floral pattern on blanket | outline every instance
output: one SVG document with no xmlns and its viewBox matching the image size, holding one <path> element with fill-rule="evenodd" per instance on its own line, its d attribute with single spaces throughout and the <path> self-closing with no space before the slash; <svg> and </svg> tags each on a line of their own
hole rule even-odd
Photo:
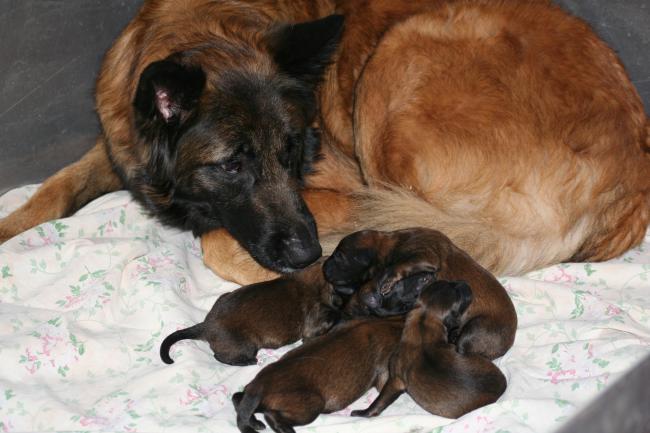
<svg viewBox="0 0 650 433">
<path fill-rule="evenodd" d="M 172 347 L 173 366 L 165 366 L 158 357 L 159 344 L 167 334 L 202 320 L 218 296 L 237 287 L 221 280 L 203 266 L 199 242 L 189 234 L 166 228 L 147 216 L 125 191 L 98 198 L 72 217 L 43 224 L 0 246 L 0 355 L 0 431 L 112 431 L 237 432 L 231 399 L 263 366 L 278 359 L 288 349 L 259 351 L 257 367 L 231 367 L 215 362 L 206 343 L 185 340 Z M 498 402 L 453 421 L 425 413 L 407 396 L 403 396 L 378 419 L 359 419 L 348 417 L 352 408 L 364 408 L 378 395 L 374 389 L 345 411 L 322 416 L 310 426 L 298 428 L 304 432 L 423 432 L 440 433 L 493 432 L 551 432 L 648 353 L 650 353 L 650 237 L 642 246 L 606 263 L 556 265 L 518 278 L 501 278 L 514 301 L 520 319 L 515 346 L 497 363 L 508 379 L 508 389 Z M 0 218 L 22 204 L 36 188 L 32 186 L 14 190 L 0 197 Z"/>
</svg>

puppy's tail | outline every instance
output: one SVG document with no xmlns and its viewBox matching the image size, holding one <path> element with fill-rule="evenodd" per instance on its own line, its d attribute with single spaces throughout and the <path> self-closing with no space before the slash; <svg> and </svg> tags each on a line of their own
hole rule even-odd
<svg viewBox="0 0 650 433">
<path fill-rule="evenodd" d="M 237 426 L 242 433 L 253 433 L 266 427 L 262 422 L 256 419 L 254 415 L 261 401 L 261 394 L 248 392 L 244 391 L 233 394 L 232 400 L 237 414 Z"/>
<path fill-rule="evenodd" d="M 160 356 L 163 362 L 167 364 L 172 364 L 174 363 L 169 354 L 171 346 L 177 342 L 184 339 L 199 339 L 204 336 L 205 323 L 200 323 L 188 328 L 176 331 L 165 338 L 160 347 Z"/>
</svg>

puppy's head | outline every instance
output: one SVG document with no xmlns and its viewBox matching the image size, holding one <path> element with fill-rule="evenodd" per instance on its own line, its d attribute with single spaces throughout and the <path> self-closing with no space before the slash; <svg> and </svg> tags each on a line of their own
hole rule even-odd
<svg viewBox="0 0 650 433">
<path fill-rule="evenodd" d="M 135 167 L 117 167 L 136 198 L 165 223 L 192 231 L 198 236 L 209 230 L 222 227 L 228 230 L 259 263 L 275 271 L 286 272 L 304 267 L 317 259 L 321 253 L 314 219 L 300 195 L 303 180 L 311 171 L 319 150 L 319 134 L 312 126 L 316 113 L 315 91 L 334 52 L 341 32 L 343 21 L 340 16 L 332 16 L 317 21 L 273 28 L 258 38 L 257 45 L 215 36 L 210 42 L 151 64 L 142 72 L 133 103 L 142 161 Z"/>
<path fill-rule="evenodd" d="M 374 279 L 366 283 L 351 296 L 345 307 L 345 311 L 353 315 L 374 315 L 382 317 L 397 315 L 401 315 L 409 312 L 415 305 L 422 290 L 434 281 L 436 277 L 435 272 L 419 272 L 398 281 L 387 291 L 382 291 L 376 279 Z"/>
<path fill-rule="evenodd" d="M 351 295 L 375 275 L 381 254 L 380 250 L 383 233 L 371 230 L 365 230 L 350 234 L 341 240 L 331 255 L 323 264 L 323 273 L 325 278 L 337 292 L 343 295 Z"/>
</svg>

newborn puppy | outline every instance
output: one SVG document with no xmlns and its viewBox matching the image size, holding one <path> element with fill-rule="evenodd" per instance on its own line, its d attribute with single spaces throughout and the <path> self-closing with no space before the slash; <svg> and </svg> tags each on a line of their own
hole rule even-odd
<svg viewBox="0 0 650 433">
<path fill-rule="evenodd" d="M 294 342 L 302 338 L 310 338 L 326 332 L 339 320 L 340 312 L 337 308 L 342 300 L 322 277 L 322 260 L 301 271 L 271 281 L 245 286 L 219 297 L 204 321 L 192 327 L 174 332 L 163 341 L 160 348 L 160 355 L 163 361 L 168 364 L 174 363 L 169 354 L 170 346 L 183 339 L 200 339 L 208 342 L 217 360 L 230 365 L 250 365 L 256 363 L 256 354 L 260 348 L 277 348 Z"/>
<path fill-rule="evenodd" d="M 275 431 L 284 433 L 295 432 L 292 427 L 311 423 L 322 413 L 329 413 L 343 409 L 359 398 L 373 386 L 381 390 L 388 378 L 388 362 L 400 339 L 404 321 L 399 317 L 384 319 L 373 318 L 357 319 L 342 323 L 325 335 L 311 340 L 284 355 L 280 360 L 262 369 L 244 391 L 234 394 L 232 399 L 237 413 L 237 424 L 241 432 L 248 433 L 264 428 L 264 424 L 255 418 L 254 413 L 262 412 L 268 425 Z"/>
<path fill-rule="evenodd" d="M 477 354 L 493 359 L 503 355 L 513 345 L 517 322 L 515 309 L 506 291 L 496 278 L 440 232 L 428 229 L 417 228 L 388 232 L 367 230 L 354 233 L 344 238 L 326 261 L 323 268 L 326 279 L 342 294 L 352 295 L 345 308 L 347 313 L 353 315 L 369 314 L 383 316 L 406 313 L 413 306 L 422 288 L 434 280 L 465 280 L 473 290 L 474 299 L 457 329 L 451 329 L 451 341 L 456 344 L 460 353 Z"/>
<path fill-rule="evenodd" d="M 365 410 L 352 412 L 353 416 L 377 416 L 400 395 L 406 391 L 422 408 L 433 414 L 449 418 L 457 418 L 471 411 L 496 401 L 506 389 L 506 380 L 498 368 L 489 360 L 479 355 L 462 355 L 457 352 L 455 346 L 448 342 L 448 331 L 458 326 L 472 301 L 472 292 L 465 282 L 438 281 L 424 288 L 415 307 L 407 316 L 403 332 L 397 350 L 390 360 L 390 377 L 377 399 Z"/>
</svg>

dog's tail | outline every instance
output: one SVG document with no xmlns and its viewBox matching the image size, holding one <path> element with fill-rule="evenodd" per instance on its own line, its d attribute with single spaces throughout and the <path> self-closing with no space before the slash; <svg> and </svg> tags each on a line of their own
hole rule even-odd
<svg viewBox="0 0 650 433">
<path fill-rule="evenodd" d="M 256 419 L 254 415 L 261 401 L 261 395 L 258 393 L 245 392 L 240 392 L 233 394 L 232 400 L 237 414 L 237 426 L 242 433 L 253 433 L 266 427 L 262 422 Z"/>
<path fill-rule="evenodd" d="M 418 227 L 428 228 L 438 230 L 447 236 L 459 247 L 464 250 L 484 267 L 497 275 L 517 275 L 556 261 L 560 261 L 566 258 L 552 256 L 550 252 L 526 242 L 526 238 L 505 230 L 494 230 L 494 225 L 480 219 L 477 215 L 455 215 L 443 210 L 447 206 L 437 206 L 426 201 L 407 189 L 383 184 L 381 187 L 368 188 L 355 192 L 352 196 L 352 206 L 349 226 L 343 227 L 336 233 L 327 234 L 321 237 L 321 243 L 325 254 L 331 253 L 342 238 L 352 232 L 364 229 L 388 231 Z"/>
<path fill-rule="evenodd" d="M 645 139 L 641 144 L 643 150 L 650 155 L 650 118 L 646 118 L 646 126 L 645 130 L 646 134 Z"/>
<path fill-rule="evenodd" d="M 169 354 L 171 346 L 177 342 L 184 339 L 199 339 L 204 336 L 205 325 L 203 322 L 188 328 L 176 331 L 165 338 L 160 347 L 160 356 L 163 362 L 167 364 L 172 364 L 174 363 Z"/>
</svg>

